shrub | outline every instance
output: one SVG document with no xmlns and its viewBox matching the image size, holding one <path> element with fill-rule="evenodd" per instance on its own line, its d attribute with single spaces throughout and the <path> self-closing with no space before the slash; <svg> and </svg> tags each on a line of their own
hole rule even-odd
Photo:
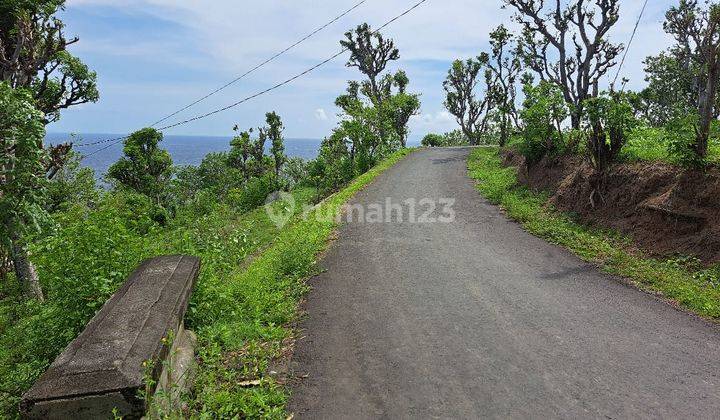
<svg viewBox="0 0 720 420">
<path fill-rule="evenodd" d="M 455 130 L 441 135 L 432 133 L 425 136 L 423 139 L 421 144 L 426 147 L 441 147 L 464 146 L 471 144 L 461 130 Z M 479 143 L 483 143 L 483 136 L 478 135 Z"/>
<path fill-rule="evenodd" d="M 589 134 L 587 138 L 587 150 L 594 167 L 601 172 L 611 163 L 616 160 L 624 146 L 627 142 L 631 132 L 638 126 L 638 122 L 634 115 L 633 107 L 625 93 L 609 93 L 584 101 L 585 114 L 584 118 Z"/>
<path fill-rule="evenodd" d="M 690 168 L 699 168 L 705 166 L 705 160 L 699 155 L 694 147 L 696 142 L 696 138 L 695 127 L 697 126 L 698 114 L 691 112 L 682 115 L 678 115 L 673 118 L 666 124 L 664 141 L 667 143 L 668 153 L 673 161 L 682 166 Z"/>
<path fill-rule="evenodd" d="M 439 147 L 444 145 L 444 137 L 438 134 L 430 133 L 432 134 L 427 134 L 422 140 L 421 142 L 422 146 L 427 147 Z"/>
<path fill-rule="evenodd" d="M 153 201 L 150 197 L 128 190 L 119 190 L 112 193 L 107 193 L 103 198 L 99 206 L 101 211 L 105 211 L 112 212 L 116 221 L 121 223 L 128 229 L 142 235 L 147 233 L 160 226 L 165 226 L 169 220 L 169 214 L 167 210 Z"/>
<path fill-rule="evenodd" d="M 231 190 L 228 195 L 228 202 L 237 209 L 242 212 L 246 212 L 251 210 L 264 204 L 268 196 L 276 190 L 276 185 L 273 174 L 267 174 L 261 177 L 252 178 L 241 188 Z"/>
<path fill-rule="evenodd" d="M 344 138 L 335 131 L 332 136 L 324 139 L 321 145 L 318 157 L 308 165 L 309 181 L 323 193 L 329 193 L 337 190 L 354 176 L 355 172 L 357 158 L 352 157 Z"/>
<path fill-rule="evenodd" d="M 309 171 L 309 163 L 298 157 L 289 158 L 283 167 L 281 173 L 281 178 L 287 187 L 291 189 L 304 184 L 308 181 Z"/>
<path fill-rule="evenodd" d="M 525 156 L 529 163 L 537 162 L 545 155 L 555 153 L 561 149 L 564 143 L 561 126 L 563 121 L 568 117 L 569 111 L 560 88 L 551 83 L 543 81 L 536 86 L 525 84 L 524 91 L 526 97 L 520 114 L 524 124 L 522 132 L 522 141 L 518 146 L 520 152 Z"/>
<path fill-rule="evenodd" d="M 443 140 L 445 145 L 450 146 L 466 146 L 470 144 L 469 140 L 461 130 L 454 130 L 443 134 Z"/>
<path fill-rule="evenodd" d="M 79 156 L 73 153 L 66 164 L 60 168 L 53 178 L 47 184 L 47 201 L 46 206 L 50 212 L 66 209 L 73 204 L 77 204 L 90 205 L 99 199 L 99 189 L 98 191 L 94 169 L 79 166 L 81 161 Z"/>
</svg>

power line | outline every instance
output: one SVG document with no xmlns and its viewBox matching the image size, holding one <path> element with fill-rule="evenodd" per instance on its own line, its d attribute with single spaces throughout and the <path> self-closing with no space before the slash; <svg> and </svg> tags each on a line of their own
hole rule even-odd
<svg viewBox="0 0 720 420">
<path fill-rule="evenodd" d="M 236 102 L 221 108 L 172 124 L 158 128 L 159 131 L 163 131 L 208 117 L 228 110 L 248 101 L 277 89 L 292 82 L 297 79 L 311 72 L 333 60 L 349 50 L 345 48 L 334 54 L 328 58 L 309 68 L 273 86 L 246 97 Z M 413 11 L 428 0 L 420 0 L 405 11 L 386 22 L 372 33 L 376 34 L 396 21 Z M 121 139 L 117 139 L 112 143 L 83 157 L 88 157 L 93 155 L 110 147 L 128 137 L 126 136 Z"/>
<path fill-rule="evenodd" d="M 315 30 L 298 41 L 268 59 L 257 65 L 231 81 L 219 88 L 204 96 L 181 109 L 173 113 L 168 115 L 152 124 L 153 127 L 188 109 L 210 97 L 232 85 L 245 77 L 279 57 L 302 43 L 356 9 L 366 2 L 368 0 L 362 0 L 349 9 L 336 17 L 329 22 Z"/>
<path fill-rule="evenodd" d="M 178 110 L 162 118 L 151 125 L 151 127 L 155 127 L 161 123 L 200 103 L 234 84 L 283 55 L 312 37 L 347 15 L 368 1 L 362 0 L 353 6 L 323 25 L 314 30 L 296 42 L 245 72 L 229 82 Z M 94 145 L 126 139 L 128 136 L 100 140 L 99 141 L 77 144 L 76 147 L 82 147 Z"/>
<path fill-rule="evenodd" d="M 630 39 L 626 48 L 622 59 L 615 77 L 611 86 L 615 86 L 625 62 L 630 48 L 635 37 L 640 23 L 645 11 L 648 4 L 648 0 L 645 0 L 642 8 L 635 25 Z"/>
</svg>

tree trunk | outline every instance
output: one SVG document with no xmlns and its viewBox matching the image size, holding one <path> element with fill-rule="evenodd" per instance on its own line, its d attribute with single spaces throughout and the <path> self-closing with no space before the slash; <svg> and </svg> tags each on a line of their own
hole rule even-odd
<svg viewBox="0 0 720 420">
<path fill-rule="evenodd" d="M 499 147 L 505 147 L 506 143 L 507 145 L 509 135 L 508 134 L 508 124 L 507 117 L 508 116 L 504 115 L 501 118 L 500 136 Z"/>
<path fill-rule="evenodd" d="M 577 106 L 576 110 L 572 111 L 571 116 L 571 127 L 573 130 L 577 130 L 581 128 L 582 110 L 578 107 Z"/>
<path fill-rule="evenodd" d="M 12 260 L 18 282 L 20 283 L 26 295 L 30 298 L 34 298 L 44 303 L 44 297 L 37 273 L 34 266 L 30 260 L 23 238 L 20 234 L 14 234 L 12 238 Z"/>
<path fill-rule="evenodd" d="M 713 118 L 713 111 L 717 90 L 717 84 L 720 71 L 720 64 L 717 54 L 708 62 L 708 74 L 706 86 L 700 96 L 699 111 L 699 127 L 694 147 L 695 151 L 700 158 L 704 160 L 707 156 L 708 146 L 708 141 L 711 125 Z"/>
<path fill-rule="evenodd" d="M 467 138 L 471 146 L 472 145 L 476 145 L 476 142 L 474 134 L 472 130 L 472 128 L 467 127 L 467 125 L 462 121 L 458 121 L 460 122 L 461 130 Z"/>
</svg>

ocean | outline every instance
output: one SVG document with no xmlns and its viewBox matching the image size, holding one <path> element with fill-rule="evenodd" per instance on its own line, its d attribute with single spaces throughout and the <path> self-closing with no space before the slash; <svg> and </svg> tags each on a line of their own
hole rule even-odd
<svg viewBox="0 0 720 420">
<path fill-rule="evenodd" d="M 184 136 L 166 135 L 161 144 L 171 155 L 175 165 L 198 165 L 207 153 L 229 151 L 231 137 L 195 136 Z M 95 170 L 97 176 L 102 177 L 111 165 L 122 156 L 123 143 L 121 142 L 95 154 L 91 153 L 105 146 L 104 144 L 85 147 L 77 147 L 74 149 L 82 154 L 93 154 L 82 160 L 82 164 Z M 321 139 L 287 138 L 285 142 L 285 153 L 290 157 L 299 157 L 307 160 L 314 159 L 318 153 Z M 120 137 L 116 134 L 83 134 L 72 137 L 67 133 L 48 133 L 45 140 L 49 144 L 56 144 L 71 140 L 76 144 L 98 141 Z M 266 148 L 270 146 L 268 141 Z"/>
</svg>

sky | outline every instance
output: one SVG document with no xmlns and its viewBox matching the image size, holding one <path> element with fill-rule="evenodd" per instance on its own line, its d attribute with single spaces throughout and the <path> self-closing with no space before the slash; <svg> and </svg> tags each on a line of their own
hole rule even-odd
<svg viewBox="0 0 720 420">
<path fill-rule="evenodd" d="M 81 40 L 69 49 L 98 73 L 100 101 L 63 111 L 61 120 L 47 129 L 52 132 L 125 134 L 146 126 L 194 101 L 258 64 L 355 5 L 358 0 L 68 0 L 66 10 L 61 13 L 68 35 L 77 35 Z M 457 128 L 456 121 L 444 110 L 442 82 L 453 59 L 473 57 L 489 49 L 488 33 L 501 23 L 514 29 L 511 10 L 502 9 L 502 0 L 430 0 L 384 30 L 382 34 L 395 40 L 401 56 L 391 69 L 403 68 L 410 78 L 410 90 L 421 95 L 422 111 L 411 122 L 412 137 L 418 138 L 429 132 L 445 132 Z M 346 54 L 288 85 L 214 116 L 169 130 L 166 134 L 231 136 L 234 124 L 247 128 L 263 125 L 265 112 L 277 111 L 285 122 L 286 137 L 319 138 L 327 136 L 338 121 L 334 99 L 344 91 L 348 80 L 362 78 L 356 69 L 346 67 Z M 228 105 L 282 81 L 326 59 L 340 50 L 339 42 L 345 32 L 364 21 L 376 28 L 414 4 L 417 0 L 367 0 L 360 7 L 291 51 L 227 89 L 171 120 L 183 119 Z M 621 76 L 630 78 L 629 88 L 641 88 L 644 84 L 642 60 L 670 46 L 670 40 L 662 30 L 663 14 L 676 0 L 650 0 Z M 639 0 L 621 0 L 621 20 L 609 35 L 613 42 L 627 43 L 643 3 Z"/>
</svg>

